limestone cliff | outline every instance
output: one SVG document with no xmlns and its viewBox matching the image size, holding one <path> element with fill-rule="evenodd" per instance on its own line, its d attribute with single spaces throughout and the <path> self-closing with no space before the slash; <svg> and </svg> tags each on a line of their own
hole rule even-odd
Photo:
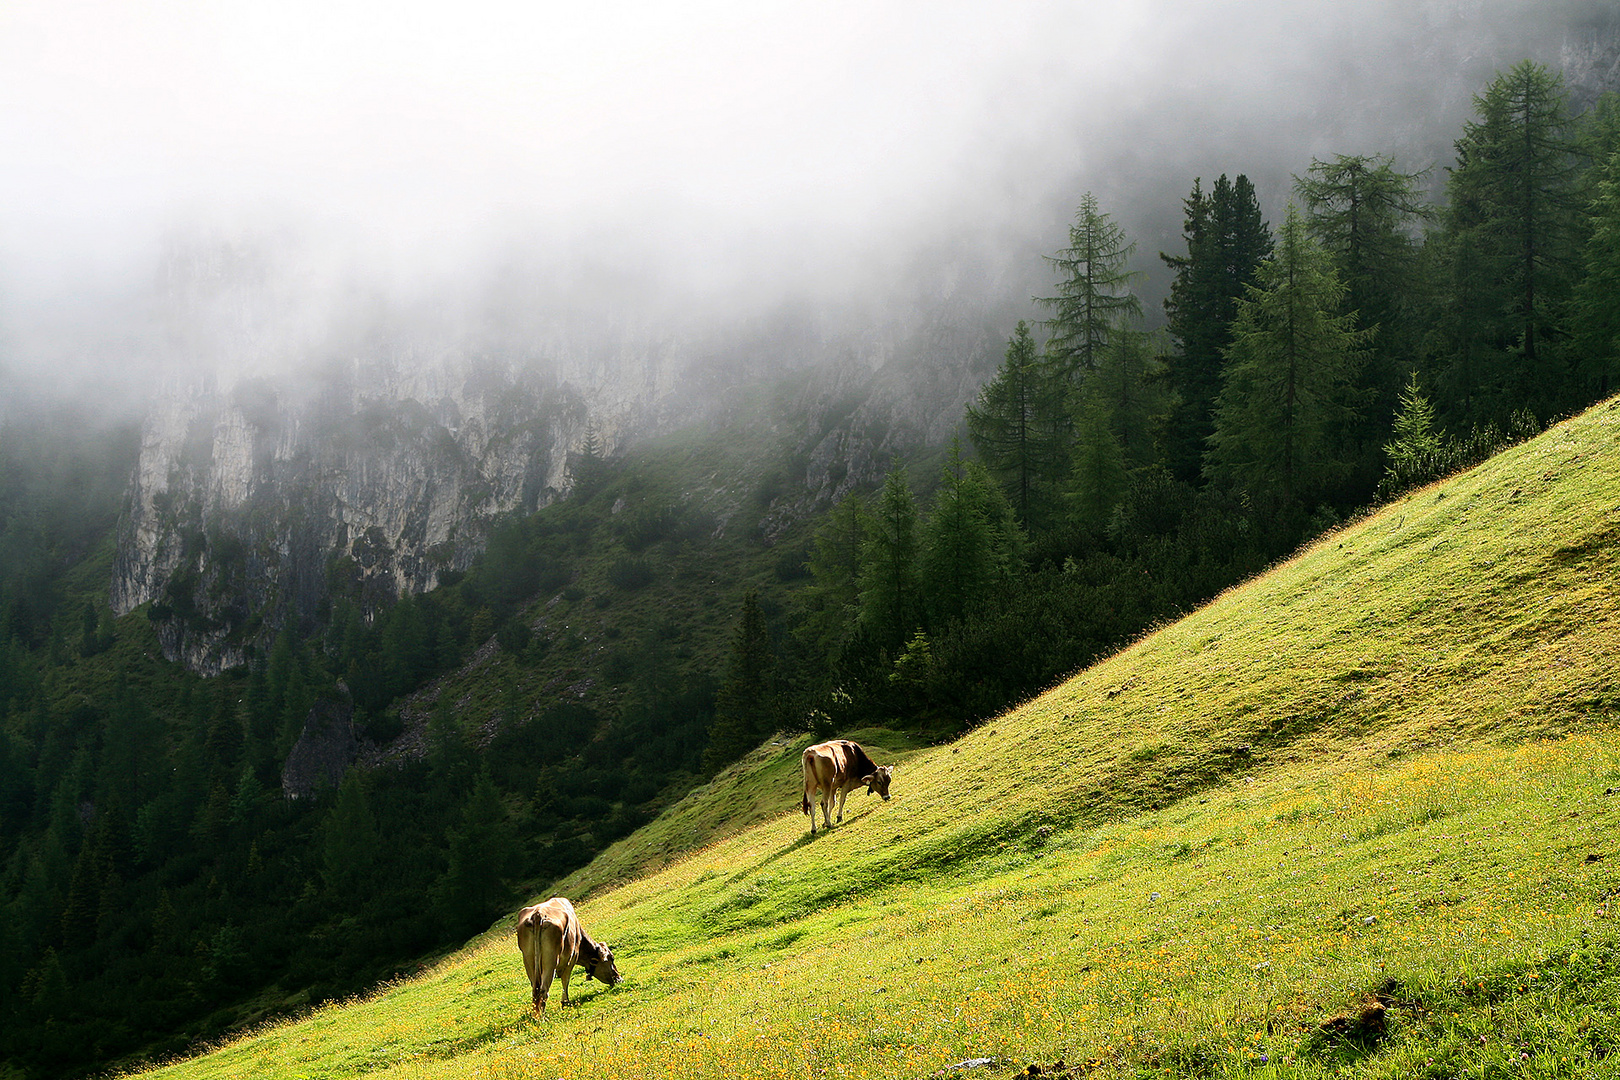
<svg viewBox="0 0 1620 1080">
<path fill-rule="evenodd" d="M 239 663 L 277 627 L 316 619 L 335 575 L 344 574 L 370 604 L 433 587 L 444 571 L 464 569 L 482 545 L 485 529 L 498 514 L 543 505 L 565 486 L 567 451 L 582 437 L 586 411 L 577 396 L 551 381 L 489 366 L 449 363 L 410 367 L 374 362 L 333 367 L 298 389 L 266 380 L 179 388 L 162 398 L 148 414 L 120 533 L 111 589 L 112 606 L 121 615 L 148 601 L 166 653 L 200 672 L 215 672 Z"/>
<path fill-rule="evenodd" d="M 336 584 L 371 608 L 435 586 L 443 573 L 469 567 L 500 514 L 537 509 L 566 491 L 568 454 L 580 448 L 590 426 L 613 453 L 649 435 L 698 422 L 763 426 L 805 465 L 779 497 L 766 531 L 823 506 L 853 486 L 874 484 L 899 456 L 947 438 L 964 405 L 997 364 L 1008 317 L 983 300 L 982 280 L 895 309 L 876 327 L 823 318 L 733 325 L 701 335 L 597 328 L 590 333 L 539 333 L 522 349 L 471 360 L 467 350 L 445 349 L 430 362 L 410 348 L 283 377 L 194 379 L 163 394 L 148 412 L 119 537 L 110 596 L 119 615 L 146 604 L 168 657 L 209 674 L 243 663 L 284 625 L 306 631 L 321 620 Z"/>
</svg>

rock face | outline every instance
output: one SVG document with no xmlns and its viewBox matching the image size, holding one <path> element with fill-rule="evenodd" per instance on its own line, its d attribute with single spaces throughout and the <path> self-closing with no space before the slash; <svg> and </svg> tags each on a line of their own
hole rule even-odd
<svg viewBox="0 0 1620 1080">
<path fill-rule="evenodd" d="M 567 459 L 593 429 L 607 452 L 616 452 L 641 438 L 697 422 L 763 424 L 803 465 L 776 500 L 765 535 L 859 485 L 872 485 L 907 451 L 946 439 L 967 401 L 996 367 L 1011 318 L 984 299 L 1008 291 L 950 274 L 945 287 L 891 308 L 876 324 L 820 315 L 660 334 L 643 326 L 532 327 L 533 338 L 479 354 L 445 347 L 427 361 L 422 347 L 372 348 L 359 358 L 294 377 L 194 380 L 163 395 L 148 412 L 115 557 L 110 598 L 120 616 L 146 603 L 167 657 L 209 675 L 244 663 L 284 626 L 305 633 L 321 621 L 335 591 L 373 612 L 401 596 L 434 588 L 446 572 L 465 570 L 482 549 L 493 521 L 507 512 L 532 512 L 567 491 Z M 777 391 L 762 416 L 760 388 L 775 384 Z"/>
<path fill-rule="evenodd" d="M 167 656 L 210 674 L 244 662 L 249 650 L 283 625 L 309 626 L 340 574 L 369 607 L 434 586 L 443 572 L 464 569 L 481 548 L 490 522 L 503 512 L 542 506 L 566 486 L 567 453 L 583 436 L 586 412 L 580 399 L 555 383 L 489 367 L 444 364 L 410 371 L 389 365 L 351 365 L 326 371 L 299 392 L 259 379 L 225 389 L 199 385 L 170 394 L 149 413 L 120 533 L 110 595 L 119 615 L 148 602 Z"/>
</svg>

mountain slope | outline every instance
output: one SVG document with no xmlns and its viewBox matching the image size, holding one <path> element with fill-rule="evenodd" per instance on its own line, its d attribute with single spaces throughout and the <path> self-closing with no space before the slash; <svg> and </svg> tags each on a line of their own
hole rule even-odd
<svg viewBox="0 0 1620 1080">
<path fill-rule="evenodd" d="M 1613 400 L 1460 477 L 1413 494 L 955 743 L 905 759 L 887 805 L 855 795 L 844 825 L 811 841 L 784 776 L 780 815 L 582 906 L 587 928 L 614 944 L 626 982 L 610 992 L 576 980 L 576 1007 L 540 1024 L 528 1019 L 520 962 L 504 925 L 423 977 L 173 1067 L 171 1075 L 424 1076 L 924 1076 L 972 1058 L 998 1058 L 989 1075 L 1061 1058 L 1107 1075 L 1325 1074 L 1346 1066 L 1359 1075 L 1609 1075 L 1620 1040 L 1620 939 L 1607 915 L 1620 888 L 1612 842 L 1620 823 L 1620 592 L 1620 400 Z M 758 756 L 782 773 L 803 740 Z"/>
</svg>

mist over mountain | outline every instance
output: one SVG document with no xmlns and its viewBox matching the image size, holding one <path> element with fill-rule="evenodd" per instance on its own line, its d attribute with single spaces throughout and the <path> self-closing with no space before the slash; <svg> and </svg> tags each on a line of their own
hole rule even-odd
<svg viewBox="0 0 1620 1080">
<path fill-rule="evenodd" d="M 580 12 L 473 5 L 225 7 L 213 13 L 93 14 L 42 2 L 13 5 L 7 14 L 0 136 L 11 166 L 0 186 L 0 309 L 6 377 L 137 402 L 167 380 L 286 373 L 406 341 L 417 354 L 506 352 L 584 386 L 621 376 L 603 352 L 725 354 L 781 310 L 810 310 L 824 337 L 876 335 L 918 297 L 956 304 L 964 269 L 1001 302 L 1024 303 L 1049 277 L 1042 262 L 1087 189 L 1137 240 L 1149 310 L 1166 281 L 1152 254 L 1176 240 L 1179 204 L 1193 177 L 1246 171 L 1273 213 L 1314 155 L 1392 152 L 1409 168 L 1443 165 L 1472 97 L 1495 70 L 1526 56 L 1568 69 L 1578 105 L 1614 78 L 1616 9 L 1596 0 L 1438 0 L 1373 3 L 1141 0 L 1100 11 L 1049 2 L 1006 11 L 987 4 L 684 5 L 679 13 L 627 1 Z M 783 340 L 749 358 L 754 368 L 806 358 L 815 346 Z M 576 341 L 589 341 L 598 361 L 576 362 Z"/>
</svg>

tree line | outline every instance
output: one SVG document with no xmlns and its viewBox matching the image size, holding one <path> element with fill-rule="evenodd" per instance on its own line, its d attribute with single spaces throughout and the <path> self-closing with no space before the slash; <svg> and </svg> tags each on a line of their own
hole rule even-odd
<svg viewBox="0 0 1620 1080">
<path fill-rule="evenodd" d="M 814 718 L 827 729 L 890 722 L 954 733 L 1045 687 L 1160 620 L 1172 618 L 1372 503 L 1465 466 L 1614 391 L 1620 345 L 1620 106 L 1611 94 L 1583 115 L 1572 115 L 1560 76 L 1528 60 L 1499 75 L 1478 97 L 1443 177 L 1402 169 L 1390 155 L 1342 155 L 1315 161 L 1294 180 L 1291 201 L 1273 230 L 1246 175 L 1195 181 L 1182 206 L 1184 250 L 1158 255 L 1173 275 L 1161 329 L 1149 331 L 1133 286 L 1135 245 L 1089 192 L 1081 198 L 1064 246 L 1047 259 L 1056 279 L 1050 295 L 1034 298 L 1045 317 L 1016 326 L 999 367 L 963 416 L 973 455 L 953 447 L 929 514 L 921 514 L 904 466 L 873 496 L 850 496 L 820 523 L 784 651 L 797 670 L 749 690 L 778 703 L 778 719 Z M 771 726 L 733 723 L 709 752 L 729 756 Z"/>
</svg>

